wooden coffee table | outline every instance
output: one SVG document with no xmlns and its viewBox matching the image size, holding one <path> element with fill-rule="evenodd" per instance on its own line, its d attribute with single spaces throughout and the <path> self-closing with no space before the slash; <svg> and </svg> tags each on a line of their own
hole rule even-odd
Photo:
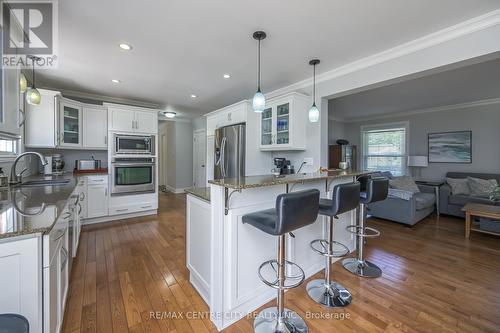
<svg viewBox="0 0 500 333">
<path fill-rule="evenodd" d="M 465 232 L 465 237 L 469 238 L 471 230 L 484 233 L 495 235 L 500 235 L 500 233 L 497 233 L 489 231 L 482 230 L 478 228 L 471 228 L 472 216 L 484 217 L 494 219 L 500 221 L 500 206 L 487 205 L 483 204 L 472 203 L 468 203 L 461 209 L 466 213 Z"/>
</svg>

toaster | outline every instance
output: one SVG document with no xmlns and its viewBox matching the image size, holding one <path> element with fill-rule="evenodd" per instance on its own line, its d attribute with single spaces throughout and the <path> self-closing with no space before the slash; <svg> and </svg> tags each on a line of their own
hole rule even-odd
<svg viewBox="0 0 500 333">
<path fill-rule="evenodd" d="M 96 160 L 91 160 L 76 160 L 75 163 L 75 169 L 80 170 L 93 170 L 98 168 L 98 161 Z"/>
</svg>

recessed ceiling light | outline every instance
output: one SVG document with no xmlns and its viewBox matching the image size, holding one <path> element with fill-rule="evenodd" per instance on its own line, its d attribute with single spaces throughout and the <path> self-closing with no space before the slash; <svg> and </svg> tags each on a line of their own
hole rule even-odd
<svg viewBox="0 0 500 333">
<path fill-rule="evenodd" d="M 118 83 L 116 84 L 121 83 L 121 80 L 115 79 L 110 80 L 114 83 Z"/>
<path fill-rule="evenodd" d="M 163 113 L 165 116 L 165 117 L 169 118 L 173 118 L 177 115 L 176 114 L 175 112 L 168 111 Z"/>
<path fill-rule="evenodd" d="M 119 43 L 119 47 L 124 50 L 131 50 L 132 48 L 133 47 L 129 44 L 125 43 L 121 43 L 120 45 Z"/>
<path fill-rule="evenodd" d="M 228 79 L 232 76 L 231 75 L 227 73 L 225 74 L 223 74 L 223 78 Z"/>
<path fill-rule="evenodd" d="M 192 98 L 196 98 L 199 97 L 195 94 L 190 94 L 190 97 Z"/>
</svg>

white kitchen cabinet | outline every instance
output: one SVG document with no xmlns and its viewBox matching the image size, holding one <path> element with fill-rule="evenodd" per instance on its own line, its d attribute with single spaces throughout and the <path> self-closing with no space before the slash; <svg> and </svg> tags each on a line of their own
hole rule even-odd
<svg viewBox="0 0 500 333">
<path fill-rule="evenodd" d="M 294 150 L 305 150 L 306 136 L 306 131 L 308 104 L 308 97 L 304 95 L 296 93 L 291 93 L 286 95 L 271 99 L 266 102 L 266 107 L 260 116 L 259 136 L 260 144 L 260 150 L 265 151 Z"/>
<path fill-rule="evenodd" d="M 108 122 L 109 130 L 114 131 L 128 132 L 149 133 L 156 134 L 158 130 L 158 110 L 147 109 L 104 103 L 108 108 Z"/>
<path fill-rule="evenodd" d="M 108 146 L 108 128 L 107 124 L 108 120 L 107 109 L 104 107 L 96 105 L 83 105 L 83 145 L 85 148 L 102 149 L 107 150 Z"/>
<path fill-rule="evenodd" d="M 0 89 L 2 89 L 0 96 L 0 131 L 6 134 L 9 134 L 15 137 L 19 137 L 21 134 L 21 120 L 22 118 L 21 111 L 24 107 L 24 100 L 21 104 L 19 85 L 19 80 L 21 71 L 19 65 L 14 68 L 11 67 L 7 68 L 2 64 L 3 79 L 2 84 L 0 84 Z M 23 42 L 23 31 L 20 25 L 13 15 L 10 18 L 10 27 L 9 31 L 10 43 L 20 47 Z M 4 58 L 15 58 L 7 56 Z"/>
<path fill-rule="evenodd" d="M 108 215 L 108 188 L 107 175 L 105 176 L 87 176 L 87 218 L 93 218 L 100 217 Z"/>
<path fill-rule="evenodd" d="M 61 240 L 58 250 L 57 259 L 58 276 L 57 281 L 58 281 L 57 292 L 57 318 L 58 326 L 57 333 L 61 330 L 64 317 L 65 306 L 67 297 L 69 282 L 69 269 L 68 262 L 70 254 L 68 252 L 68 242 L 70 241 L 68 237 L 68 231 L 66 228 L 66 232 Z"/>
<path fill-rule="evenodd" d="M 55 148 L 58 144 L 58 120 L 57 111 L 59 103 L 59 99 L 61 96 L 60 92 L 42 89 L 38 89 L 41 95 L 41 101 L 39 105 L 31 105 L 26 103 L 25 118 L 25 146 L 35 148 Z"/>
<path fill-rule="evenodd" d="M 109 130 L 118 131 L 129 132 L 133 132 L 135 129 L 135 112 L 132 110 L 130 110 L 119 108 L 112 107 L 114 108 L 108 108 Z"/>
<path fill-rule="evenodd" d="M 215 129 L 226 126 L 239 123 L 245 123 L 247 118 L 246 115 L 250 107 L 249 102 L 245 100 L 212 112 L 206 115 L 207 119 L 207 136 L 211 136 L 214 135 Z"/>
<path fill-rule="evenodd" d="M 8 239 L 0 241 L 0 284 L 1 288 L 0 297 L 0 313 L 15 313 L 23 315 L 29 322 L 31 332 L 42 332 L 42 296 L 39 292 L 42 285 L 42 273 L 41 242 L 40 236 L 12 241 Z"/>
<path fill-rule="evenodd" d="M 59 102 L 59 146 L 64 147 L 70 147 L 79 148 L 83 146 L 82 142 L 83 138 L 82 129 L 83 125 L 82 114 L 82 104 L 78 102 L 73 101 L 63 98 L 61 98 Z"/>
<path fill-rule="evenodd" d="M 135 113 L 135 132 L 150 133 L 157 133 L 158 125 L 158 116 L 157 112 L 143 112 L 139 111 Z"/>
</svg>

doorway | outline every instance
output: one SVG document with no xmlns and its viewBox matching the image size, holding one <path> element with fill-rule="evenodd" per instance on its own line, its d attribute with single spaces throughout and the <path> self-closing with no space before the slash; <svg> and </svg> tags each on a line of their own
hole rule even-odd
<svg viewBox="0 0 500 333">
<path fill-rule="evenodd" d="M 202 129 L 193 132 L 193 187 L 206 187 L 206 131 Z"/>
</svg>

